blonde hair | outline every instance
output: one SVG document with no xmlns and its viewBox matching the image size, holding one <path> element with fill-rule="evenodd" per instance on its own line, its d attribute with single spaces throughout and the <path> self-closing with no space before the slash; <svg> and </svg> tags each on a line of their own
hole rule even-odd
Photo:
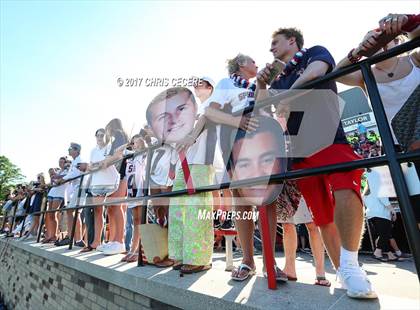
<svg viewBox="0 0 420 310">
<path fill-rule="evenodd" d="M 229 75 L 233 74 L 238 72 L 241 66 L 245 66 L 248 62 L 250 58 L 249 56 L 239 53 L 238 55 L 231 59 L 228 59 L 227 62 L 227 67 Z"/>
</svg>

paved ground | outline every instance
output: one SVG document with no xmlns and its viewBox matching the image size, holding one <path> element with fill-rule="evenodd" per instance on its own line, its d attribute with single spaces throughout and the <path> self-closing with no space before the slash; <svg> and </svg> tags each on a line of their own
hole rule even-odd
<svg viewBox="0 0 420 310">
<path fill-rule="evenodd" d="M 138 268 L 135 263 L 128 264 L 120 263 L 121 255 L 110 256 L 106 257 L 97 251 L 79 255 L 78 250 L 68 251 L 65 247 L 57 248 L 47 245 L 42 245 L 31 242 L 22 242 L 12 241 L 15 245 L 32 251 L 37 254 L 89 274 L 181 308 L 198 309 L 238 309 L 242 308 L 257 309 L 420 309 L 420 288 L 415 268 L 412 261 L 392 263 L 383 263 L 366 256 L 361 255 L 361 261 L 379 295 L 379 300 L 371 301 L 359 301 L 350 299 L 345 295 L 345 291 L 336 287 L 335 276 L 327 259 L 327 277 L 334 285 L 330 288 L 321 287 L 313 285 L 314 279 L 314 269 L 311 255 L 298 253 L 297 262 L 298 282 L 290 282 L 279 286 L 277 290 L 268 290 L 266 281 L 263 277 L 261 272 L 262 260 L 261 255 L 256 255 L 257 271 L 257 276 L 244 283 L 230 281 L 230 274 L 224 271 L 225 264 L 223 254 L 214 253 L 213 269 L 204 273 L 179 277 L 179 273 L 170 269 L 158 269 L 152 266 Z M 280 267 L 284 264 L 283 253 L 276 253 L 277 261 Z M 236 264 L 240 261 L 240 257 L 237 253 L 234 260 Z"/>
</svg>

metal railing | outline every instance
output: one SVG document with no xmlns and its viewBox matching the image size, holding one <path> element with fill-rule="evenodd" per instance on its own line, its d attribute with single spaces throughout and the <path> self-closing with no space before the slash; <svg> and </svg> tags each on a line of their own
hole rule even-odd
<svg viewBox="0 0 420 310">
<path fill-rule="evenodd" d="M 209 192 L 222 189 L 233 189 L 252 185 L 282 182 L 286 180 L 303 178 L 321 174 L 388 165 L 399 203 L 410 249 L 413 255 L 418 276 L 420 280 L 420 232 L 417 225 L 407 186 L 400 163 L 416 160 L 420 160 L 420 151 L 401 154 L 396 152 L 394 148 L 394 143 L 376 82 L 370 66 L 374 64 L 411 50 L 420 46 L 420 38 L 416 38 L 380 54 L 365 59 L 359 62 L 337 70 L 304 85 L 299 89 L 310 89 L 328 81 L 334 80 L 345 75 L 361 70 L 376 120 L 379 132 L 385 152 L 384 156 L 301 170 L 290 171 L 265 177 L 259 177 L 246 180 L 217 184 L 195 188 L 195 193 Z M 138 202 L 143 209 L 142 223 L 146 221 L 146 213 L 147 201 L 164 197 L 169 198 L 181 195 L 188 195 L 187 189 L 151 195 L 148 190 L 150 175 L 151 158 L 154 150 L 162 145 L 156 145 L 142 151 L 125 156 L 114 163 L 142 154 L 147 153 L 146 176 L 142 197 L 119 199 L 99 204 L 86 204 L 81 206 L 78 201 L 75 207 L 63 209 L 67 211 L 75 210 L 71 237 L 70 250 L 73 244 L 74 230 L 79 210 L 86 208 L 91 208 L 116 205 L 131 202 Z M 266 107 L 271 104 L 271 100 L 263 100 L 250 107 L 234 114 L 239 115 L 251 112 L 256 108 Z M 40 227 L 38 233 L 38 243 L 45 214 L 52 212 L 62 212 L 62 208 L 31 213 L 35 215 L 41 215 Z M 88 172 L 65 182 L 69 182 L 80 178 L 78 199 L 80 199 L 83 178 L 93 172 Z M 293 93 L 286 90 L 278 98 L 287 98 Z M 139 265 L 143 265 L 141 251 L 141 241 L 139 243 Z M 271 277 L 269 273 L 269 283 Z M 262 215 L 259 216 L 263 220 Z"/>
</svg>

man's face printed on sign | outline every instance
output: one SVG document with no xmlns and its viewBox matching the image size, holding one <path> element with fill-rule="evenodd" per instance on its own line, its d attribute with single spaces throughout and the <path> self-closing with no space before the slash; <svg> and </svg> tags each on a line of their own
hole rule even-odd
<svg viewBox="0 0 420 310">
<path fill-rule="evenodd" d="M 193 130 L 196 117 L 197 109 L 193 96 L 189 90 L 170 89 L 159 95 L 162 99 L 156 99 L 148 106 L 148 121 L 154 133 L 159 140 L 165 143 L 175 143 L 186 137 Z"/>
<path fill-rule="evenodd" d="M 285 152 L 285 145 L 283 132 L 279 124 L 273 118 L 260 117 L 259 122 L 260 126 L 255 133 L 248 133 L 238 130 L 232 149 L 230 173 L 232 181 L 237 181 L 264 176 L 268 177 L 274 174 L 285 172 L 287 168 L 287 162 Z M 267 183 L 250 187 L 242 188 L 237 190 L 242 202 L 250 205 L 254 205 L 258 206 L 272 203 L 280 193 L 282 189 L 282 183 L 278 184 L 268 184 Z"/>
</svg>

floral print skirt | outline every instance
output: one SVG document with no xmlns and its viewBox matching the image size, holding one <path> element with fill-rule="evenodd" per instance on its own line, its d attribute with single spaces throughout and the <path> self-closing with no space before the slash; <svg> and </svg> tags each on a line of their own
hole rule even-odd
<svg viewBox="0 0 420 310">
<path fill-rule="evenodd" d="M 176 260 L 180 261 L 184 264 L 195 265 L 207 265 L 211 262 L 211 258 L 213 251 L 214 236 L 213 231 L 213 221 L 211 216 L 213 209 L 213 200 L 211 192 L 187 195 L 170 198 L 168 234 L 168 243 L 169 257 Z M 190 171 L 193 184 L 195 188 L 212 184 L 214 177 L 214 168 L 209 165 L 190 165 Z M 173 186 L 173 191 L 184 189 L 186 188 L 183 171 L 179 170 L 176 175 Z"/>
</svg>

